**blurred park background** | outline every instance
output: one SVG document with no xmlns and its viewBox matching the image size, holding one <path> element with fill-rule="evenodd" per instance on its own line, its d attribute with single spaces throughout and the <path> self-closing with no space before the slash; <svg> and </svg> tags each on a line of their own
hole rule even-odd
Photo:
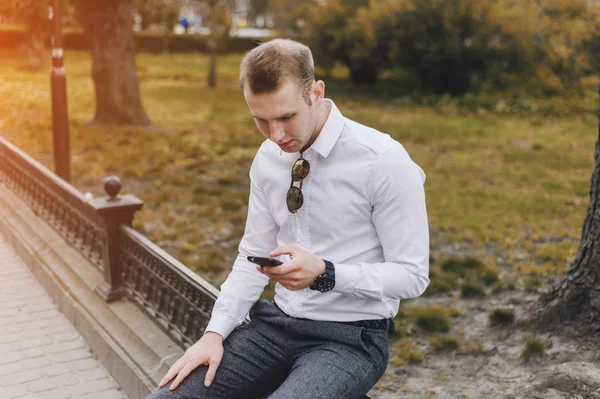
<svg viewBox="0 0 600 399">
<path fill-rule="evenodd" d="M 427 175 L 426 190 L 432 237 L 432 283 L 426 294 L 431 296 L 459 291 L 466 297 L 491 295 L 502 290 L 521 289 L 536 293 L 547 276 L 563 275 L 576 253 L 587 208 L 597 132 L 597 89 L 600 61 L 600 3 L 584 0 L 245 0 L 65 0 L 63 25 L 72 157 L 72 182 L 80 191 L 102 196 L 101 180 L 112 173 L 121 177 L 125 192 L 134 193 L 146 203 L 134 220 L 134 227 L 218 288 L 227 276 L 243 233 L 247 209 L 250 163 L 263 138 L 256 129 L 238 85 L 239 64 L 244 52 L 270 37 L 290 37 L 307 43 L 314 52 L 317 78 L 325 80 L 327 97 L 332 98 L 345 116 L 389 134 L 401 142 Z M 52 27 L 48 20 L 48 2 L 40 0 L 4 0 L 0 6 L 0 134 L 53 170 L 49 74 Z M 135 64 L 131 70 L 121 66 L 130 59 Z M 271 286 L 263 296 L 273 297 Z"/>
</svg>

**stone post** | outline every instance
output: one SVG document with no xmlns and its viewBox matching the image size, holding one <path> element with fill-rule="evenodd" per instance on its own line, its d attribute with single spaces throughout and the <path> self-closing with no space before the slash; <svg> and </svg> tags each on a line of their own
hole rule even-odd
<svg viewBox="0 0 600 399">
<path fill-rule="evenodd" d="M 141 209 L 143 205 L 143 201 L 133 195 L 129 195 L 118 196 L 121 189 L 120 179 L 116 176 L 110 176 L 104 179 L 104 188 L 109 197 L 89 199 L 88 203 L 97 213 L 104 220 L 106 232 L 103 248 L 103 266 L 105 281 L 96 288 L 96 292 L 107 302 L 111 302 L 119 299 L 124 295 L 123 282 L 123 266 L 121 262 L 121 225 L 131 226 L 133 218 L 135 212 Z"/>
</svg>

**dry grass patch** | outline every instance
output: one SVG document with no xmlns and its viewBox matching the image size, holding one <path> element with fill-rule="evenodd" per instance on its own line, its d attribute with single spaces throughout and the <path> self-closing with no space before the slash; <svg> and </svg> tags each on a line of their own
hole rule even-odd
<svg viewBox="0 0 600 399">
<path fill-rule="evenodd" d="M 403 338 L 395 343 L 394 347 L 394 351 L 395 355 L 390 362 L 397 367 L 407 364 L 417 364 L 422 362 L 425 358 L 425 354 L 423 351 L 419 350 L 415 343 L 409 338 Z"/>
<path fill-rule="evenodd" d="M 450 335 L 434 335 L 429 338 L 429 343 L 432 349 L 438 352 L 449 352 L 458 350 L 460 346 L 460 341 L 459 337 Z"/>
</svg>

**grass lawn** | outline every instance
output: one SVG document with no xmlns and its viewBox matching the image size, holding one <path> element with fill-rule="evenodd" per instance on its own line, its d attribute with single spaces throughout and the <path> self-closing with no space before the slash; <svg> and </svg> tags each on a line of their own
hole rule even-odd
<svg viewBox="0 0 600 399">
<path fill-rule="evenodd" d="M 66 53 L 74 183 L 81 190 L 101 195 L 102 177 L 113 173 L 121 176 L 125 192 L 134 192 L 145 201 L 145 208 L 137 214 L 134 226 L 212 283 L 219 286 L 229 270 L 243 232 L 247 208 L 249 165 L 262 139 L 251 118 L 237 83 L 240 54 L 219 58 L 219 87 L 213 91 L 206 88 L 207 58 L 203 55 L 138 55 L 143 102 L 152 118 L 163 130 L 86 126 L 93 114 L 94 102 L 90 57 L 85 53 Z M 587 206 L 597 128 L 595 113 L 556 117 L 537 114 L 512 114 L 489 112 L 464 112 L 454 107 L 406 105 L 401 99 L 389 100 L 361 90 L 341 86 L 335 82 L 327 93 L 347 117 L 390 134 L 404 145 L 412 157 L 426 172 L 427 206 L 433 229 L 456 241 L 467 242 L 474 248 L 491 245 L 506 251 L 515 269 L 525 274 L 563 272 L 576 251 Z M 38 73 L 23 69 L 24 62 L 14 57 L 0 55 L 0 130 L 8 139 L 52 168 L 49 67 Z M 497 259 L 483 259 L 487 266 L 495 268 Z M 593 109 L 595 98 L 592 93 L 586 101 Z"/>
</svg>

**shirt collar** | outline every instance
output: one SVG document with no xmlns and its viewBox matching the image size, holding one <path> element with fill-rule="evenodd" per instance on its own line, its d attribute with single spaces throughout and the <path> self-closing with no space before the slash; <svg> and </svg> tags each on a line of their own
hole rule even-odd
<svg viewBox="0 0 600 399">
<path fill-rule="evenodd" d="M 327 158 L 333 147 L 337 141 L 340 135 L 345 122 L 343 116 L 332 100 L 328 99 L 324 99 L 326 105 L 330 110 L 329 115 L 320 133 L 315 141 L 309 149 L 313 149 L 323 157 Z"/>
</svg>

